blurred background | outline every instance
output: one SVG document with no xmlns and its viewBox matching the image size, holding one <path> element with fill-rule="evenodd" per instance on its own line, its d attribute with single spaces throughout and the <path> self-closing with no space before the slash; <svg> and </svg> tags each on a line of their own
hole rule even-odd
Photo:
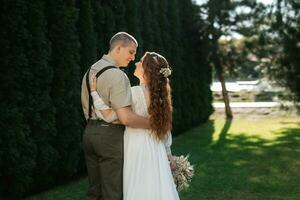
<svg viewBox="0 0 300 200">
<path fill-rule="evenodd" d="M 189 150 L 189 146 L 206 145 L 186 142 L 186 148 L 180 147 L 191 129 L 198 126 L 205 127 L 210 123 L 209 129 L 204 128 L 199 132 L 217 130 L 218 125 L 212 126 L 212 117 L 218 116 L 225 120 L 230 120 L 240 113 L 279 114 L 294 116 L 293 123 L 299 126 L 298 115 L 300 95 L 300 6 L 299 0 L 117 0 L 9 0 L 3 0 L 0 9 L 0 78 L 1 97 L 0 106 L 0 199 L 20 199 L 77 179 L 85 176 L 86 170 L 81 145 L 81 138 L 85 124 L 80 102 L 81 79 L 88 68 L 107 52 L 110 38 L 117 32 L 125 31 L 133 35 L 139 43 L 136 59 L 138 61 L 145 51 L 155 51 L 165 56 L 173 69 L 171 80 L 174 111 L 173 136 L 176 136 L 174 147 L 177 153 L 192 153 L 191 158 L 196 164 L 200 150 Z M 125 71 L 130 78 L 132 86 L 139 83 L 133 76 L 134 62 Z M 207 182 L 195 182 L 192 191 L 199 191 L 211 181 L 201 178 Z M 227 196 L 212 197 L 202 194 L 204 199 L 241 199 Z M 224 125 L 220 134 L 227 132 L 232 121 L 221 121 Z M 198 192 L 192 192 L 193 197 L 183 193 L 186 199 L 197 199 Z M 299 129 L 296 129 L 294 137 L 299 145 Z M 298 189 L 290 199 L 300 198 Z M 79 196 L 85 193 L 86 182 L 84 182 Z M 265 123 L 280 123 L 282 119 Z M 290 157 L 300 158 L 298 153 Z"/>
</svg>

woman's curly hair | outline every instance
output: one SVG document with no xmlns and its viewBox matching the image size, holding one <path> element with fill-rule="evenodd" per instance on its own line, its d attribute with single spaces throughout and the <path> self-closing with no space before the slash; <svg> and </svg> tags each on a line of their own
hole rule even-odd
<svg viewBox="0 0 300 200">
<path fill-rule="evenodd" d="M 150 126 L 152 131 L 158 139 L 163 139 L 168 132 L 172 127 L 172 109 L 171 94 L 169 80 L 167 76 L 169 76 L 171 72 L 170 67 L 166 59 L 162 56 L 156 53 L 152 52 L 146 52 L 145 57 L 144 55 L 143 61 L 144 77 L 147 83 L 149 89 L 150 95 L 150 104 L 148 110 L 150 117 Z M 166 70 L 170 72 L 170 73 L 161 73 Z"/>
</svg>

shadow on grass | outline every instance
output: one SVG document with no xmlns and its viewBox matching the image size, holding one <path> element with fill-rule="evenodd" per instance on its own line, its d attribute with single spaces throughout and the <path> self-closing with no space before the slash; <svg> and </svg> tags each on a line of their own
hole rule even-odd
<svg viewBox="0 0 300 200">
<path fill-rule="evenodd" d="M 228 130 L 229 130 L 232 123 L 232 119 L 226 119 L 225 123 L 220 133 L 218 141 L 216 145 L 219 146 L 220 146 L 225 143 L 227 132 L 228 134 Z"/>
<path fill-rule="evenodd" d="M 200 148 L 204 148 L 211 145 L 213 140 L 212 138 L 215 130 L 214 125 L 214 120 L 209 120 L 209 121 L 200 127 L 194 128 L 188 131 L 188 137 L 186 137 L 186 133 L 178 136 L 174 139 L 174 143 L 172 146 L 173 149 L 175 149 L 176 155 L 181 155 L 192 154 L 194 155 L 190 158 L 192 159 L 198 155 L 198 149 Z"/>
<path fill-rule="evenodd" d="M 245 133 L 230 133 L 230 128 L 233 121 L 226 121 L 222 129 L 216 142 L 212 141 L 215 130 L 214 120 L 210 120 L 206 124 L 191 130 L 186 134 L 180 135 L 174 139 L 173 152 L 175 155 L 190 154 L 190 161 L 195 167 L 195 175 L 190 186 L 189 190 L 181 192 L 181 200 L 236 200 L 240 199 L 245 200 L 263 200 L 267 199 L 282 200 L 296 200 L 300 199 L 300 178 L 298 174 L 300 173 L 300 128 L 292 128 L 284 129 L 274 132 L 276 139 L 272 140 L 266 140 L 261 137 L 249 135 L 250 130 Z M 48 194 L 34 198 L 30 198 L 27 200 L 63 200 L 70 199 L 75 200 L 84 199 L 84 195 L 87 185 L 87 181 L 83 180 L 68 187 L 63 187 Z"/>
<path fill-rule="evenodd" d="M 191 154 L 190 160 L 195 166 L 195 175 L 189 189 L 181 193 L 181 199 L 191 200 L 206 199 L 221 200 L 228 199 L 283 199 L 300 199 L 300 176 L 297 175 L 300 173 L 300 128 L 296 128 L 284 129 L 274 133 L 278 137 L 274 140 L 266 140 L 260 137 L 254 136 L 244 133 L 240 133 L 232 135 L 228 131 L 231 125 L 231 121 L 226 121 L 220 134 L 218 141 L 215 143 L 212 142 L 212 135 L 211 131 L 214 130 L 213 120 L 206 124 L 204 128 L 196 129 L 191 132 L 191 139 L 184 138 L 179 142 L 190 142 L 186 149 L 181 149 L 181 145 L 176 143 L 175 152 L 187 153 Z M 204 134 L 204 130 L 211 130 Z"/>
</svg>

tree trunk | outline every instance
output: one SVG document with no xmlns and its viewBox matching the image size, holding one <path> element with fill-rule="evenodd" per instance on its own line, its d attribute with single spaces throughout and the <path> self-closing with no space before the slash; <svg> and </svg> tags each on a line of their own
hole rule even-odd
<svg viewBox="0 0 300 200">
<path fill-rule="evenodd" d="M 224 75 L 223 72 L 223 66 L 221 62 L 220 58 L 218 54 L 218 46 L 217 42 L 215 42 L 215 47 L 213 55 L 214 65 L 216 70 L 217 76 L 221 84 L 222 90 L 223 102 L 224 100 L 225 108 L 226 118 L 228 119 L 232 119 L 233 117 L 233 115 L 230 107 L 230 103 L 227 90 L 226 88 Z M 218 40 L 214 40 L 216 41 Z"/>
<path fill-rule="evenodd" d="M 228 94 L 225 83 L 225 80 L 223 72 L 223 67 L 222 63 L 220 59 L 220 55 L 218 55 L 218 42 L 217 42 L 219 37 L 217 35 L 214 40 L 214 43 L 213 56 L 212 56 L 215 69 L 216 69 L 217 75 L 220 82 L 221 83 L 223 100 L 225 105 L 225 110 L 226 118 L 228 119 L 232 119 L 233 117 L 230 105 Z"/>
<path fill-rule="evenodd" d="M 230 119 L 233 118 L 233 115 L 231 110 L 230 103 L 227 90 L 226 88 L 225 81 L 224 77 L 222 72 L 218 72 L 218 78 L 221 84 L 222 90 L 223 102 L 224 100 L 225 108 L 226 118 Z"/>
</svg>

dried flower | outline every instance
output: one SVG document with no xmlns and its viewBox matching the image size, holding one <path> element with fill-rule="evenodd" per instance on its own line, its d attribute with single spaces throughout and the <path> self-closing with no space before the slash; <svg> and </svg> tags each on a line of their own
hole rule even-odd
<svg viewBox="0 0 300 200">
<path fill-rule="evenodd" d="M 172 172 L 173 174 L 174 181 L 176 185 L 177 191 L 180 191 L 189 187 L 189 184 L 187 183 L 191 182 L 191 180 L 194 174 L 194 168 L 190 163 L 188 160 L 189 155 L 188 155 L 185 157 L 182 155 L 178 157 L 176 156 L 174 156 L 174 158 L 176 162 L 176 169 Z"/>
<path fill-rule="evenodd" d="M 166 78 L 171 75 L 171 71 L 172 72 L 170 68 L 168 67 L 164 68 L 162 68 L 160 69 L 160 73 L 163 74 L 164 77 Z"/>
</svg>

